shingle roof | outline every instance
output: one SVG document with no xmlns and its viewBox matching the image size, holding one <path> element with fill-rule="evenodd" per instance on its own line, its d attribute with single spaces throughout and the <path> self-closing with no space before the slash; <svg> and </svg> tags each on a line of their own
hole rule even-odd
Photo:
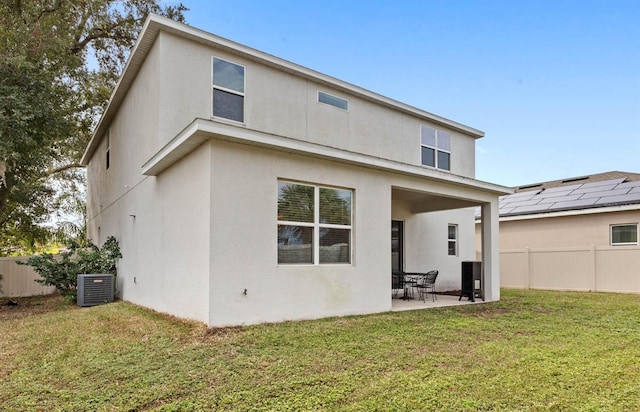
<svg viewBox="0 0 640 412">
<path fill-rule="evenodd" d="M 600 174 L 571 178 L 516 187 L 514 194 L 503 196 L 499 198 L 499 217 L 537 214 L 604 207 L 636 204 L 640 205 L 640 174 L 614 171 Z"/>
</svg>

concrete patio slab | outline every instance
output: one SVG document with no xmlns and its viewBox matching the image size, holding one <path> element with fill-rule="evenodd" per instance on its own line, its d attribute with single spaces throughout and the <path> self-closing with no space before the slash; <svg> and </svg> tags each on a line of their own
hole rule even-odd
<svg viewBox="0 0 640 412">
<path fill-rule="evenodd" d="M 468 297 L 464 297 L 459 301 L 459 296 L 437 294 L 435 302 L 432 299 L 431 293 L 429 294 L 425 302 L 417 298 L 409 300 L 404 300 L 397 298 L 392 298 L 392 311 L 400 311 L 424 309 L 442 307 L 466 305 L 473 304 L 484 303 L 483 299 L 476 298 L 475 302 L 470 301 Z"/>
</svg>

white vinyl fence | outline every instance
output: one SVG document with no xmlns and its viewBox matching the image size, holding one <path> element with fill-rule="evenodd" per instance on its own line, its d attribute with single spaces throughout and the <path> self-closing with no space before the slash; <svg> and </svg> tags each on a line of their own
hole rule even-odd
<svg viewBox="0 0 640 412">
<path fill-rule="evenodd" d="M 585 248 L 542 249 L 524 249 L 504 250 L 500 252 L 500 265 L 501 287 L 508 288 L 587 291 L 608 292 L 640 293 L 640 247 L 598 247 L 592 246 Z"/>
<path fill-rule="evenodd" d="M 55 291 L 55 287 L 49 286 L 43 286 L 33 280 L 41 278 L 30 266 L 24 265 L 18 265 L 16 261 L 26 261 L 28 257 L 10 257 L 8 258 L 0 258 L 0 273 L 2 277 L 0 284 L 2 288 L 0 296 L 13 297 L 24 297 L 29 296 L 50 294 Z"/>
</svg>

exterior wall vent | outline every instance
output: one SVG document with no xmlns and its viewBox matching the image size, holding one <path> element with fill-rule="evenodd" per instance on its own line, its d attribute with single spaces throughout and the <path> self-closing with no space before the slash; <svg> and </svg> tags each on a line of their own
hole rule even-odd
<svg viewBox="0 0 640 412">
<path fill-rule="evenodd" d="M 587 180 L 591 177 L 589 176 L 580 176 L 582 177 L 578 177 L 562 180 L 562 183 L 567 183 L 576 182 L 580 181 Z"/>
<path fill-rule="evenodd" d="M 83 307 L 101 305 L 101 304 L 113 302 L 114 298 L 114 278 L 112 274 L 82 274 L 77 276 L 77 305 Z"/>
</svg>

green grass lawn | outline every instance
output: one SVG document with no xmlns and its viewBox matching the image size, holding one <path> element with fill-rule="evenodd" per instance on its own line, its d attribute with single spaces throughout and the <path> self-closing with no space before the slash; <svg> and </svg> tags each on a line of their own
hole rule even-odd
<svg viewBox="0 0 640 412">
<path fill-rule="evenodd" d="M 0 308 L 0 410 L 130 411 L 163 410 L 352 410 L 356 411 L 443 410 L 560 410 L 619 411 L 640 410 L 640 295 L 504 290 L 501 302 L 456 307 L 211 330 L 200 324 L 177 320 L 123 302 L 83 309 L 67 305 L 59 297 L 21 300 L 19 308 Z"/>
</svg>

